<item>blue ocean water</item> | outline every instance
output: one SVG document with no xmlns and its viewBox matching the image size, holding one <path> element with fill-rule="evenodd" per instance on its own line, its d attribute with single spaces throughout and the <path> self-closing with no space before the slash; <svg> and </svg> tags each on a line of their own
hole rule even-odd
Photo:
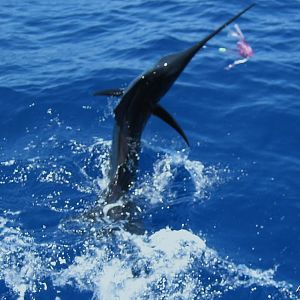
<svg viewBox="0 0 300 300">
<path fill-rule="evenodd" d="M 143 143 L 138 176 L 131 198 L 145 204 L 144 219 L 147 232 L 144 236 L 136 236 L 122 231 L 113 236 L 100 236 L 96 228 L 79 223 L 77 232 L 68 230 L 67 221 L 95 203 L 106 186 L 113 122 L 113 110 L 118 100 L 91 96 L 95 90 L 116 87 L 125 87 L 137 76 L 156 62 L 160 57 L 189 47 L 250 3 L 246 1 L 186 1 L 180 0 L 156 1 L 152 0 L 112 1 L 28 1 L 2 2 L 0 16 L 0 97 L 0 291 L 1 299 L 136 299 L 297 299 L 296 289 L 300 282 L 299 176 L 300 172 L 300 109 L 299 94 L 300 46 L 299 40 L 300 4 L 296 1 L 258 1 L 256 6 L 237 21 L 255 53 L 249 61 L 228 71 L 224 68 L 236 58 L 235 41 L 229 34 L 232 25 L 213 39 L 192 61 L 162 101 L 162 105 L 177 119 L 189 138 L 191 147 L 187 147 L 174 130 L 153 116 L 143 134 Z M 230 49 L 224 53 L 218 51 L 220 47 Z"/>
</svg>

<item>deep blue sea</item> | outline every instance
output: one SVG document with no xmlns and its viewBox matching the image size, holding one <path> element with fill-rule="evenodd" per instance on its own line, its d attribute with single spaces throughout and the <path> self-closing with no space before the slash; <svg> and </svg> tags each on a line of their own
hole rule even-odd
<svg viewBox="0 0 300 300">
<path fill-rule="evenodd" d="M 296 290 L 300 282 L 300 184 L 300 85 L 300 2 L 295 0 L 279 1 L 258 0 L 256 5 L 237 21 L 255 54 L 246 62 L 226 71 L 226 66 L 239 58 L 236 48 L 236 41 L 231 35 L 233 24 L 213 38 L 193 59 L 161 103 L 176 119 L 189 138 L 191 146 L 187 146 L 175 131 L 156 117 L 151 117 L 142 136 L 142 150 L 137 180 L 129 196 L 132 200 L 144 204 L 143 219 L 147 232 L 141 237 L 122 230 L 113 235 L 100 234 L 96 225 L 78 222 L 70 225 L 69 221 L 97 203 L 108 183 L 109 158 L 114 120 L 113 110 L 119 99 L 93 96 L 94 91 L 109 88 L 127 87 L 131 81 L 165 55 L 186 49 L 252 2 L 246 1 L 155 0 L 107 1 L 86 0 L 58 1 L 2 1 L 0 12 L 0 272 L 0 299 L 104 299 L 174 299 L 275 300 L 298 299 Z"/>
</svg>

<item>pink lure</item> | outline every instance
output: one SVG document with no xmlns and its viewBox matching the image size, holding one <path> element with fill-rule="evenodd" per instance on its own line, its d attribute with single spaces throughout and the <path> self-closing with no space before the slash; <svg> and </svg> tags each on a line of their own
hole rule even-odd
<svg viewBox="0 0 300 300">
<path fill-rule="evenodd" d="M 238 40 L 237 47 L 239 51 L 239 53 L 242 57 L 247 58 L 251 57 L 253 55 L 253 51 L 250 45 L 249 45 L 244 39 L 239 41 Z"/>
<path fill-rule="evenodd" d="M 235 31 L 231 32 L 231 35 L 234 37 L 238 38 L 237 46 L 239 53 L 242 58 L 235 61 L 231 64 L 228 65 L 225 69 L 229 70 L 230 69 L 239 64 L 242 64 L 248 61 L 248 60 L 253 54 L 253 50 L 250 45 L 246 42 L 245 38 L 241 30 L 237 24 L 234 25 Z"/>
</svg>

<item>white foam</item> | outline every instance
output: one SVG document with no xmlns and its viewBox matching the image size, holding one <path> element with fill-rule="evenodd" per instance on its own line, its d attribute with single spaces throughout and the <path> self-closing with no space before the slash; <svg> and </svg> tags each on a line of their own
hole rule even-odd
<svg viewBox="0 0 300 300">
<path fill-rule="evenodd" d="M 0 218 L 0 237 L 1 241 L 0 254 L 0 279 L 4 280 L 6 285 L 18 296 L 18 299 L 24 299 L 26 291 L 36 292 L 41 284 L 43 284 L 41 280 L 39 280 L 44 268 L 43 261 L 36 249 L 33 239 L 29 236 L 22 234 L 21 229 L 8 227 L 7 224 L 8 220 L 4 218 Z"/>
<path fill-rule="evenodd" d="M 214 185 L 219 179 L 217 170 L 212 167 L 205 168 L 201 162 L 197 161 L 189 160 L 187 155 L 183 152 L 176 152 L 178 153 L 165 154 L 154 163 L 153 172 L 148 178 L 144 178 L 144 182 L 134 190 L 136 195 L 143 195 L 147 197 L 152 204 L 163 202 L 164 198 L 169 198 L 173 195 L 168 193 L 168 197 L 165 195 L 167 188 L 172 185 L 172 181 L 175 178 L 178 168 L 184 168 L 188 173 L 194 186 L 194 199 L 203 199 L 203 194 L 206 189 Z"/>
<path fill-rule="evenodd" d="M 227 259 L 221 258 L 216 251 L 208 247 L 202 238 L 186 230 L 175 231 L 168 228 L 160 230 L 149 236 L 137 236 L 124 232 L 119 232 L 116 239 L 104 238 L 103 244 L 98 241 L 87 240 L 82 251 L 67 266 L 65 258 L 57 253 L 58 248 L 51 244 L 37 245 L 31 237 L 23 234 L 20 230 L 7 227 L 5 219 L 1 218 L 0 277 L 6 284 L 20 299 L 24 299 L 26 292 L 35 293 L 41 290 L 49 289 L 44 279 L 50 278 L 56 287 L 70 286 L 70 289 L 77 289 L 93 292 L 95 299 L 160 299 L 164 297 L 168 299 L 192 299 L 196 297 L 206 300 L 216 299 L 239 288 L 258 287 L 272 287 L 279 296 L 273 299 L 296 299 L 291 290 L 291 285 L 285 282 L 279 282 L 274 279 L 276 269 L 266 270 L 252 269 L 244 265 L 238 265 Z M 38 249 L 42 245 L 46 250 L 53 249 L 50 259 L 45 259 Z M 54 265 L 63 264 L 67 267 L 60 271 L 52 269 Z M 211 277 L 211 281 L 206 280 Z"/>
<path fill-rule="evenodd" d="M 164 298 L 169 299 L 192 299 L 196 297 L 200 299 L 216 299 L 230 291 L 240 288 L 246 288 L 253 285 L 259 287 L 272 287 L 276 289 L 276 293 L 282 294 L 282 299 L 295 299 L 290 291 L 291 286 L 285 282 L 279 282 L 274 279 L 275 270 L 267 270 L 267 271 L 251 269 L 244 265 L 237 265 L 230 261 L 220 258 L 217 252 L 207 247 L 203 239 L 186 230 L 175 231 L 167 228 L 159 231 L 148 237 L 134 236 L 124 232 L 119 236 L 116 254 L 110 257 L 108 248 L 104 247 L 100 249 L 89 245 L 86 254 L 77 257 L 72 265 L 55 276 L 54 284 L 59 285 L 71 284 L 84 290 L 91 290 L 94 294 L 94 298 L 103 300 L 114 299 L 160 299 Z M 206 278 L 202 277 L 202 273 L 215 279 L 210 282 L 206 282 Z"/>
<path fill-rule="evenodd" d="M 87 289 L 92 288 L 94 295 L 97 299 L 138 299 L 144 295 L 146 299 L 155 298 L 155 294 L 151 287 L 164 278 L 169 281 L 173 281 L 177 274 L 184 272 L 192 261 L 191 255 L 192 253 L 200 255 L 205 249 L 205 243 L 200 238 L 185 230 L 175 231 L 168 229 L 163 229 L 148 237 L 133 236 L 124 232 L 121 236 L 124 240 L 119 240 L 121 249 L 124 241 L 129 242 L 135 253 L 129 253 L 119 257 L 114 257 L 107 262 L 107 251 L 98 249 L 89 250 L 87 255 L 76 257 L 74 264 L 67 269 L 58 274 L 54 282 L 58 285 L 63 285 L 75 281 L 75 285 L 83 289 Z M 186 289 L 191 289 L 192 283 L 188 284 Z M 149 273 L 144 271 L 149 266 Z M 136 272 L 138 276 L 133 275 Z M 135 272 L 132 270 L 137 269 Z"/>
<path fill-rule="evenodd" d="M 243 288 L 250 288 L 270 287 L 274 289 L 274 299 L 296 299 L 289 283 L 275 280 L 276 268 L 268 270 L 253 269 L 221 257 L 215 250 L 207 246 L 203 238 L 187 230 L 172 230 L 168 228 L 162 229 L 148 236 L 137 236 L 121 231 L 114 237 L 103 237 L 99 240 L 83 236 L 76 256 L 72 260 L 64 256 L 64 245 L 58 247 L 51 242 L 39 243 L 22 229 L 11 225 L 8 219 L 0 217 L 0 278 L 19 299 L 24 299 L 27 292 L 33 294 L 53 288 L 46 284 L 50 281 L 56 288 L 67 286 L 71 289 L 78 289 L 92 292 L 95 299 L 183 299 L 200 299 L 207 300 L 218 299 L 227 293 Z M 201 199 L 205 190 L 219 180 L 217 170 L 204 166 L 201 162 L 190 160 L 184 152 L 166 153 L 156 160 L 153 173 L 147 176 L 145 182 L 138 186 L 137 193 L 145 195 L 152 204 L 166 200 L 165 194 L 174 179 L 179 168 L 183 168 L 194 185 L 194 199 Z M 71 147 L 72 152 L 87 153 L 87 164 L 94 151 L 100 151 L 96 164 L 99 168 L 102 179 L 94 182 L 93 190 L 103 190 L 108 184 L 108 156 L 111 143 L 103 140 L 98 140 L 91 146 L 73 143 Z M 16 182 L 18 173 L 27 175 L 31 170 L 39 170 L 40 180 L 44 183 L 58 183 L 75 186 L 72 180 L 72 175 L 66 167 L 46 164 L 48 170 L 51 165 L 54 169 L 43 174 L 41 166 L 43 162 L 39 160 L 30 162 L 27 167 L 16 171 L 9 179 Z M 94 181 L 82 166 L 81 171 L 89 183 Z M 89 192 L 90 190 L 79 187 L 83 191 Z M 78 246 L 74 244 L 70 248 Z"/>
<path fill-rule="evenodd" d="M 6 161 L 4 161 L 0 162 L 1 165 L 4 166 L 11 166 L 15 164 L 17 162 L 13 159 L 10 160 Z"/>
</svg>

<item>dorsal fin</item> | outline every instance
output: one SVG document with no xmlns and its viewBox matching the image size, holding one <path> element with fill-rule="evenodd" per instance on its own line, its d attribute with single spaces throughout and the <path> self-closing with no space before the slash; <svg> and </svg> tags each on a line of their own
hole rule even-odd
<svg viewBox="0 0 300 300">
<path fill-rule="evenodd" d="M 158 117 L 164 121 L 172 127 L 180 134 L 187 144 L 189 147 L 189 142 L 184 132 L 181 127 L 180 127 L 176 121 L 163 107 L 158 104 L 157 104 L 153 110 L 152 112 L 153 114 L 154 115 Z"/>
<path fill-rule="evenodd" d="M 97 96 L 112 96 L 117 97 L 122 96 L 125 92 L 125 90 L 120 88 L 116 89 L 109 89 L 98 91 L 97 91 L 92 95 Z"/>
</svg>

